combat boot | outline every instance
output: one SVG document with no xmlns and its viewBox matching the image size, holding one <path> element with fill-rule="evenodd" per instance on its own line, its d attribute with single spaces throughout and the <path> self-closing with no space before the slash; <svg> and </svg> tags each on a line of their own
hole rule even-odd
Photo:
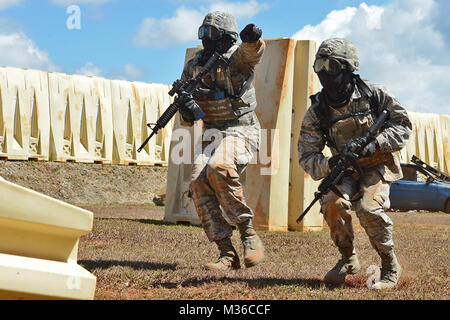
<svg viewBox="0 0 450 320">
<path fill-rule="evenodd" d="M 372 287 L 372 289 L 379 290 L 390 289 L 397 285 L 402 273 L 402 268 L 398 262 L 396 257 L 393 252 L 386 255 L 381 255 L 382 261 L 382 266 L 381 270 L 380 281 L 375 283 Z"/>
<path fill-rule="evenodd" d="M 240 269 L 240 262 L 239 257 L 232 243 L 231 238 L 225 238 L 220 240 L 214 241 L 218 247 L 220 254 L 218 260 L 214 263 L 209 263 L 204 266 L 210 270 L 223 270 Z"/>
<path fill-rule="evenodd" d="M 254 229 L 252 225 L 252 220 L 250 219 L 242 223 L 238 224 L 238 228 L 240 232 L 242 241 L 244 248 L 244 263 L 247 268 L 255 266 L 264 260 L 264 247 L 261 240 Z"/>
<path fill-rule="evenodd" d="M 344 283 L 347 274 L 356 274 L 360 270 L 360 266 L 358 258 L 355 251 L 348 257 L 342 255 L 342 257 L 332 269 L 325 275 L 324 280 L 326 283 L 333 284 L 337 284 L 339 285 Z"/>
</svg>

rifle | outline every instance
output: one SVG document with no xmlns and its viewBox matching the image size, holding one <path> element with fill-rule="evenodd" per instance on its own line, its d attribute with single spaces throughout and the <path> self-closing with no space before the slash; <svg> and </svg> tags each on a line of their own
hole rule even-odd
<svg viewBox="0 0 450 320">
<path fill-rule="evenodd" d="M 411 161 L 412 162 L 417 165 L 421 167 L 425 170 L 429 172 L 434 175 L 437 179 L 444 181 L 449 181 L 450 183 L 450 176 L 449 176 L 442 172 L 430 166 L 418 158 L 414 155 L 413 154 Z"/>
<path fill-rule="evenodd" d="M 228 61 L 219 54 L 220 53 L 215 52 L 206 63 L 195 77 L 184 81 L 178 80 L 175 81 L 172 88 L 169 92 L 170 97 L 176 94 L 179 96 L 183 94 L 191 95 L 200 90 L 198 87 L 202 83 L 202 79 L 209 71 L 220 67 L 224 67 L 228 65 Z M 183 107 L 183 104 L 175 100 L 166 110 L 157 121 L 156 124 L 148 123 L 147 126 L 153 131 L 136 151 L 140 152 L 144 148 L 153 135 L 157 134 L 158 131 L 166 126 L 179 109 Z M 205 115 L 199 106 L 197 104 L 192 111 L 195 120 L 199 120 Z"/>
<path fill-rule="evenodd" d="M 295 222 L 300 223 L 303 218 L 317 201 L 330 191 L 330 190 L 341 196 L 342 195 L 336 186 L 344 176 L 348 170 L 352 168 L 361 174 L 361 169 L 356 161 L 360 156 L 361 153 L 368 144 L 374 140 L 379 130 L 386 120 L 389 114 L 387 110 L 384 109 L 374 123 L 363 137 L 365 142 L 352 147 L 344 147 L 345 152 L 341 153 L 340 157 L 335 167 L 331 171 L 328 176 L 323 179 L 315 193 L 314 199 L 306 209 L 298 218 Z"/>
</svg>

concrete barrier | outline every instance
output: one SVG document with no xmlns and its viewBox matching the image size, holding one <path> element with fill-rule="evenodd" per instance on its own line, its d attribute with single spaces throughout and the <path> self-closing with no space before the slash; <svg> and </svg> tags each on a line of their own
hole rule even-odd
<svg viewBox="0 0 450 320">
<path fill-rule="evenodd" d="M 77 258 L 79 238 L 92 230 L 93 216 L 91 212 L 68 204 L 14 184 L 0 178 L 0 299 L 93 299 L 96 285 L 96 277 L 77 264 Z"/>
</svg>

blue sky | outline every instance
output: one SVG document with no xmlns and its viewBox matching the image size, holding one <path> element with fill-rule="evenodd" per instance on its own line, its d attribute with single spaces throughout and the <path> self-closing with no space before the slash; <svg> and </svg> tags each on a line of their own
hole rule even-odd
<svg viewBox="0 0 450 320">
<path fill-rule="evenodd" d="M 327 1 L 263 0 L 46 0 L 0 0 L 0 65 L 100 76 L 107 78 L 146 81 L 169 84 L 180 76 L 184 60 L 185 49 L 200 44 L 196 37 L 197 30 L 205 13 L 217 9 L 229 11 L 236 15 L 240 30 L 248 23 L 255 23 L 263 29 L 263 38 L 293 37 L 299 39 L 312 39 L 320 42 L 326 38 L 336 36 L 346 37 L 356 44 L 360 53 L 361 67 L 360 73 L 363 77 L 386 86 L 409 110 L 425 112 L 450 113 L 450 25 L 448 17 L 450 10 L 450 0 L 331 0 Z M 66 11 L 71 4 L 80 7 L 80 29 L 68 29 L 67 21 L 72 15 Z"/>
</svg>

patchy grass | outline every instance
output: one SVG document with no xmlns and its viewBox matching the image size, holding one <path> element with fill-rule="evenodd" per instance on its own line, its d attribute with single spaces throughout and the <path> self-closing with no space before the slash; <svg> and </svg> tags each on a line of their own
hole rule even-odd
<svg viewBox="0 0 450 320">
<path fill-rule="evenodd" d="M 231 299 L 241 300 L 252 299 L 318 299 L 322 300 L 333 299 L 397 299 L 401 300 L 420 299 L 431 299 L 448 300 L 450 296 L 449 282 L 450 232 L 450 215 L 417 213 L 413 215 L 398 213 L 389 213 L 395 223 L 394 238 L 397 255 L 404 271 L 398 287 L 390 291 L 380 292 L 367 289 L 366 281 L 370 275 L 365 272 L 370 265 L 380 265 L 379 259 L 369 242 L 368 238 L 355 219 L 355 240 L 362 268 L 359 274 L 347 277 L 345 284 L 341 287 L 326 287 L 321 278 L 335 263 L 339 257 L 337 249 L 333 245 L 326 227 L 322 232 L 311 233 L 291 232 L 259 232 L 266 249 L 266 260 L 258 266 L 227 272 L 205 271 L 202 266 L 218 257 L 215 244 L 209 243 L 201 227 L 164 224 L 163 220 L 163 208 L 142 208 L 129 206 L 108 208 L 92 207 L 95 217 L 93 232 L 81 238 L 79 253 L 79 263 L 97 276 L 96 299 L 194 299 L 198 300 Z M 241 257 L 243 252 L 238 233 L 234 232 L 233 241 Z M 128 211 L 130 218 L 125 218 Z"/>
</svg>

